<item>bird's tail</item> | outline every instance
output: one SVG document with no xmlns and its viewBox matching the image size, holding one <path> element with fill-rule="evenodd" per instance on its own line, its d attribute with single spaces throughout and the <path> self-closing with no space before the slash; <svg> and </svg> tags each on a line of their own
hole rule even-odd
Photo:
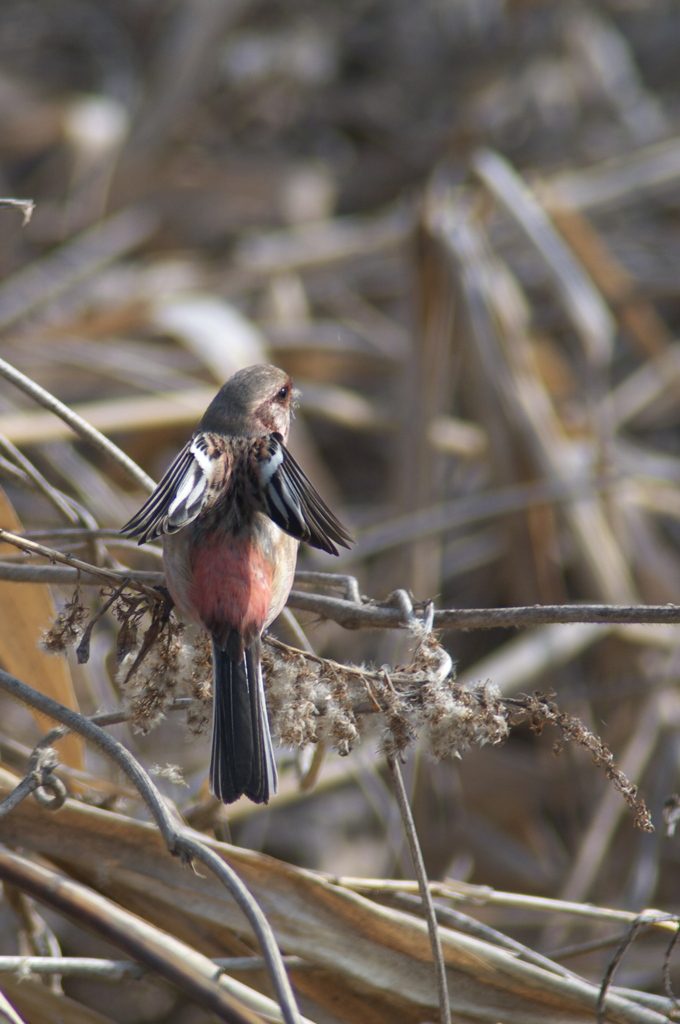
<svg viewBox="0 0 680 1024">
<path fill-rule="evenodd" d="M 225 803 L 231 803 L 244 794 L 256 803 L 266 803 L 277 790 L 277 774 L 267 713 L 260 653 L 260 643 L 258 639 L 247 648 L 243 660 L 236 662 L 213 640 L 213 716 L 210 785 L 212 793 Z"/>
</svg>

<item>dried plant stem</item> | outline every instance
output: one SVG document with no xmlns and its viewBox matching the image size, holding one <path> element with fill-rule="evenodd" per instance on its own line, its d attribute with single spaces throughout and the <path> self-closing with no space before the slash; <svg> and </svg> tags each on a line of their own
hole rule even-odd
<svg viewBox="0 0 680 1024">
<path fill-rule="evenodd" d="M 43 494 L 67 521 L 72 524 L 78 524 L 81 519 L 74 509 L 67 496 L 51 485 L 24 454 L 14 445 L 4 437 L 0 436 L 0 449 L 28 478 L 39 492 Z"/>
<path fill-rule="evenodd" d="M 475 629 L 524 628 L 554 624 L 649 625 L 680 625 L 680 605 L 608 604 L 565 604 L 520 606 L 508 608 L 441 609 L 434 612 L 433 629 Z M 0 561 L 0 579 L 21 582 L 92 585 L 101 586 L 103 581 L 118 584 L 127 580 L 133 585 L 150 587 L 164 585 L 164 573 L 144 570 L 117 570 L 101 569 L 86 562 L 33 543 L 26 537 L 0 530 L 0 538 L 28 552 L 63 562 L 63 566 L 39 566 Z M 306 611 L 335 622 L 349 629 L 372 628 L 408 628 L 402 612 L 392 604 L 367 601 L 361 603 L 292 589 L 287 607 L 300 611 Z"/>
<path fill-rule="evenodd" d="M 0 956 L 0 974 L 17 973 L 23 977 L 32 974 L 98 978 L 107 980 L 138 979 L 151 971 L 146 965 L 129 960 L 114 960 L 84 957 L 18 956 Z M 212 962 L 221 969 L 232 972 L 256 971 L 266 969 L 265 958 L 256 956 L 243 957 L 213 958 Z M 305 967 L 307 962 L 298 957 L 290 956 L 284 958 L 285 965 L 298 970 Z"/>
<path fill-rule="evenodd" d="M 124 572 L 117 572 L 95 566 L 90 563 L 37 543 L 26 538 L 6 530 L 0 529 L 0 541 L 4 541 L 17 547 L 28 554 L 38 555 L 63 564 L 71 568 L 75 573 L 73 580 L 77 585 L 80 581 L 80 574 L 84 572 L 95 578 L 99 585 L 107 583 L 119 585 L 129 580 L 130 584 L 147 593 L 148 589 L 141 581 L 134 581 Z"/>
<path fill-rule="evenodd" d="M 387 762 L 393 782 L 396 799 L 400 811 L 426 917 L 433 955 L 433 959 L 438 992 L 441 1024 L 451 1024 L 451 1016 L 445 963 L 438 928 L 437 918 L 414 821 L 405 788 L 399 763 L 395 756 L 389 756 Z"/>
<path fill-rule="evenodd" d="M 0 669 L 0 687 L 16 700 L 39 711 L 77 733 L 100 750 L 121 769 L 137 789 L 150 810 L 170 853 L 187 862 L 199 861 L 212 871 L 232 895 L 248 920 L 266 958 L 271 980 L 286 1024 L 299 1024 L 300 1019 L 296 1003 L 273 932 L 265 915 L 237 874 L 223 859 L 197 839 L 193 833 L 177 825 L 164 800 L 149 775 L 127 749 L 102 729 L 78 713 L 67 708 Z"/>
<path fill-rule="evenodd" d="M 4 198 L 0 198 L 0 206 L 6 206 L 18 209 L 22 212 L 23 218 L 23 226 L 26 226 L 30 221 L 35 208 L 34 200 L 28 199 Z"/>
<path fill-rule="evenodd" d="M 63 554 L 60 558 L 46 554 L 42 557 L 48 557 L 54 561 L 61 561 L 65 564 L 61 566 L 50 566 L 22 564 L 6 562 L 0 563 L 0 578 L 14 582 L 45 583 L 52 585 L 61 585 L 101 586 L 106 583 L 117 585 L 127 580 L 136 590 L 140 585 L 153 586 L 163 585 L 165 581 L 164 573 L 149 571 L 123 571 L 102 569 Z M 6 532 L 0 539 L 15 543 Z M 77 568 L 69 567 L 78 564 Z M 34 551 L 29 553 L 42 554 Z M 22 548 L 27 549 L 22 543 Z"/>
<path fill-rule="evenodd" d="M 615 335 L 615 325 L 603 298 L 574 254 L 554 227 L 547 213 L 530 189 L 507 161 L 497 153 L 485 148 L 475 152 L 472 163 L 476 174 L 519 226 L 542 257 L 547 271 L 568 315 L 582 339 L 587 352 L 597 364 L 610 359 Z"/>
<path fill-rule="evenodd" d="M 629 911 L 610 909 L 589 904 L 569 902 L 564 900 L 500 891 L 487 886 L 466 883 L 451 879 L 429 882 L 429 889 L 433 895 L 457 902 L 478 905 L 488 904 L 550 915 L 567 914 L 594 920 L 630 923 L 641 916 Z M 359 892 L 396 893 L 415 894 L 420 889 L 417 881 L 390 879 L 329 875 L 329 880 L 335 885 Z M 649 911 L 644 919 L 650 924 L 663 926 L 669 916 L 657 911 Z"/>
<path fill-rule="evenodd" d="M 261 1018 L 219 984 L 211 962 L 168 933 L 163 933 L 142 918 L 131 919 L 129 912 L 80 883 L 10 850 L 2 849 L 0 853 L 0 878 L 47 906 L 65 915 L 96 934 L 104 933 L 109 940 L 129 951 L 132 956 L 152 967 L 165 979 L 187 994 L 196 1003 L 230 1024 L 260 1024 Z"/>
<path fill-rule="evenodd" d="M 7 1024 L 26 1024 L 26 1022 L 16 1011 L 4 994 L 0 992 L 0 1012 Z"/>
<path fill-rule="evenodd" d="M 24 777 L 11 794 L 0 803 L 0 819 L 8 814 L 31 793 L 36 791 L 37 788 L 42 785 L 42 781 L 37 777 L 36 773 L 32 772 Z"/>
<path fill-rule="evenodd" d="M 442 609 L 434 612 L 433 629 L 461 629 L 512 628 L 556 624 L 584 623 L 605 624 L 680 624 L 680 605 L 602 604 L 567 604 L 563 605 L 537 605 L 509 608 L 469 609 Z M 337 622 L 347 628 L 400 628 L 408 626 L 401 611 L 393 606 L 370 602 L 359 604 L 340 599 L 293 590 L 289 597 L 289 607 L 314 613 Z"/>
<path fill-rule="evenodd" d="M 124 470 L 131 479 L 148 492 L 154 491 L 155 483 L 137 464 L 107 438 L 54 396 L 4 360 L 0 359 L 0 375 L 6 379 L 68 424 L 72 430 L 100 452 L 104 454 Z"/>
<path fill-rule="evenodd" d="M 633 921 L 630 928 L 618 946 L 608 966 L 602 981 L 598 998 L 596 1010 L 596 1024 L 604 1024 L 606 1009 L 606 996 L 616 971 L 639 932 L 648 926 L 643 914 Z M 676 925 L 678 921 L 674 920 L 672 924 Z"/>
</svg>

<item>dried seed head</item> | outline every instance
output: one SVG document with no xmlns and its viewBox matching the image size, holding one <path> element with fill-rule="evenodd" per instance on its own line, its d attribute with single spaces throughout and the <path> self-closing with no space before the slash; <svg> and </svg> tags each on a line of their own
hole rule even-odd
<svg viewBox="0 0 680 1024">
<path fill-rule="evenodd" d="M 183 627 L 169 622 L 165 629 L 156 640 L 139 664 L 131 672 L 139 653 L 139 649 L 131 650 L 121 663 L 117 675 L 117 680 L 123 693 L 123 707 L 127 712 L 134 728 L 146 733 L 161 720 L 166 709 L 174 700 L 178 692 L 186 692 L 194 650 L 183 641 Z"/>
<path fill-rule="evenodd" d="M 266 643 L 263 650 L 263 669 L 267 684 L 267 697 L 273 731 L 282 744 L 295 747 L 318 742 L 318 722 L 320 713 L 317 707 L 319 680 L 318 664 L 301 653 L 278 645 L 274 647 Z"/>
<path fill-rule="evenodd" d="M 193 700 L 186 713 L 186 723 L 190 732 L 197 735 L 204 734 L 210 726 L 212 715 L 212 658 L 211 645 L 208 636 L 202 633 L 198 637 L 190 654 L 188 691 Z"/>
<path fill-rule="evenodd" d="M 67 648 L 79 642 L 84 632 L 85 624 L 89 616 L 89 610 L 81 603 L 79 591 L 76 591 L 71 599 L 58 614 L 51 628 L 43 634 L 39 642 L 39 647 L 48 654 L 62 654 L 66 652 Z"/>
<path fill-rule="evenodd" d="M 464 685 L 449 679 L 441 682 L 427 681 L 420 690 L 421 705 L 420 722 L 422 726 L 426 749 L 436 758 L 459 756 L 474 745 L 496 744 L 505 740 L 509 732 L 507 713 L 501 702 L 499 689 L 489 682 Z"/>
<path fill-rule="evenodd" d="M 161 766 L 157 764 L 153 765 L 149 770 L 152 776 L 165 778 L 174 785 L 188 787 L 188 784 L 185 779 L 179 766 L 167 762 L 165 766 Z"/>
</svg>

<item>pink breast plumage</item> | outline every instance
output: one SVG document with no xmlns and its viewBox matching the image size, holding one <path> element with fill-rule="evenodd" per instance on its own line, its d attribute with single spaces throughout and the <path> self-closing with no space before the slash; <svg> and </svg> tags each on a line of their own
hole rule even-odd
<svg viewBox="0 0 680 1024">
<path fill-rule="evenodd" d="M 192 545 L 190 597 L 193 607 L 204 627 L 216 637 L 234 631 L 241 635 L 246 645 L 258 635 L 268 621 L 274 571 L 274 565 L 266 549 L 254 542 L 252 535 L 244 534 L 237 536 L 216 532 L 203 534 L 200 544 Z"/>
</svg>

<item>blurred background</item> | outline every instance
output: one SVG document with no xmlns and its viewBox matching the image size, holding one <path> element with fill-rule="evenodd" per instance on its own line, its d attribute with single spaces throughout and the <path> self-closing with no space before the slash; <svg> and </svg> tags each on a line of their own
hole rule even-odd
<svg viewBox="0 0 680 1024">
<path fill-rule="evenodd" d="M 680 8 L 670 0 L 420 0 L 287 0 L 4 0 L 0 7 L 0 195 L 36 200 L 36 212 L 26 228 L 15 210 L 0 207 L 0 356 L 77 410 L 158 479 L 221 382 L 239 367 L 267 360 L 288 370 L 303 393 L 291 443 L 296 457 L 359 542 L 338 560 L 306 550 L 299 567 L 357 575 L 362 593 L 382 601 L 398 586 L 439 607 L 486 608 L 561 602 L 676 603 L 680 595 L 680 350 L 674 335 L 680 315 Z M 580 749 L 553 754 L 554 734 L 517 729 L 504 747 L 471 751 L 459 761 L 435 763 L 416 747 L 404 769 L 430 876 L 627 909 L 679 911 L 678 840 L 663 836 L 662 804 L 677 787 L 680 711 L 676 628 L 571 626 L 444 633 L 461 681 L 491 678 L 507 696 L 540 688 L 605 740 L 649 804 L 658 831 L 637 833 L 624 802 Z M 294 751 L 281 751 L 283 793 L 270 808 L 211 809 L 205 828 L 300 866 L 346 876 L 411 877 L 411 869 L 375 735 L 345 759 L 329 751 L 316 791 L 299 793 Z M 63 550 L 147 570 L 161 567 L 157 554 L 109 537 L 97 548 L 53 531 L 87 525 L 117 530 L 145 499 L 121 474 L 6 380 L 0 386 L 2 526 L 24 529 Z M 0 661 L 33 686 L 47 675 L 88 714 L 121 702 L 115 675 L 115 621 L 105 616 L 94 632 L 88 665 L 29 657 L 32 639 L 73 592 L 0 581 Z M 178 714 L 146 736 L 113 730 L 148 765 L 180 764 L 189 787 L 161 783 L 183 810 L 204 806 L 208 738 L 189 735 Z M 300 622 L 315 652 L 355 663 L 394 665 L 409 658 L 409 639 L 397 631 L 348 631 L 301 614 Z M 598 934 L 595 926 L 547 929 L 535 915 L 485 908 L 483 919 L 546 952 Z M 0 746 L 6 765 L 25 771 L 27 752 L 40 734 L 25 711 L 4 701 Z M 650 941 L 639 946 L 622 983 L 659 989 L 661 948 Z M 82 509 L 70 515 L 45 497 L 17 453 Z M 151 1009 L 130 1002 L 116 1020 L 176 1020 L 151 1002 Z M 574 968 L 598 980 L 610 950 L 569 961 Z M 93 754 L 74 750 L 72 763 L 94 778 L 108 771 Z M 143 815 L 114 789 L 109 804 Z"/>
</svg>

